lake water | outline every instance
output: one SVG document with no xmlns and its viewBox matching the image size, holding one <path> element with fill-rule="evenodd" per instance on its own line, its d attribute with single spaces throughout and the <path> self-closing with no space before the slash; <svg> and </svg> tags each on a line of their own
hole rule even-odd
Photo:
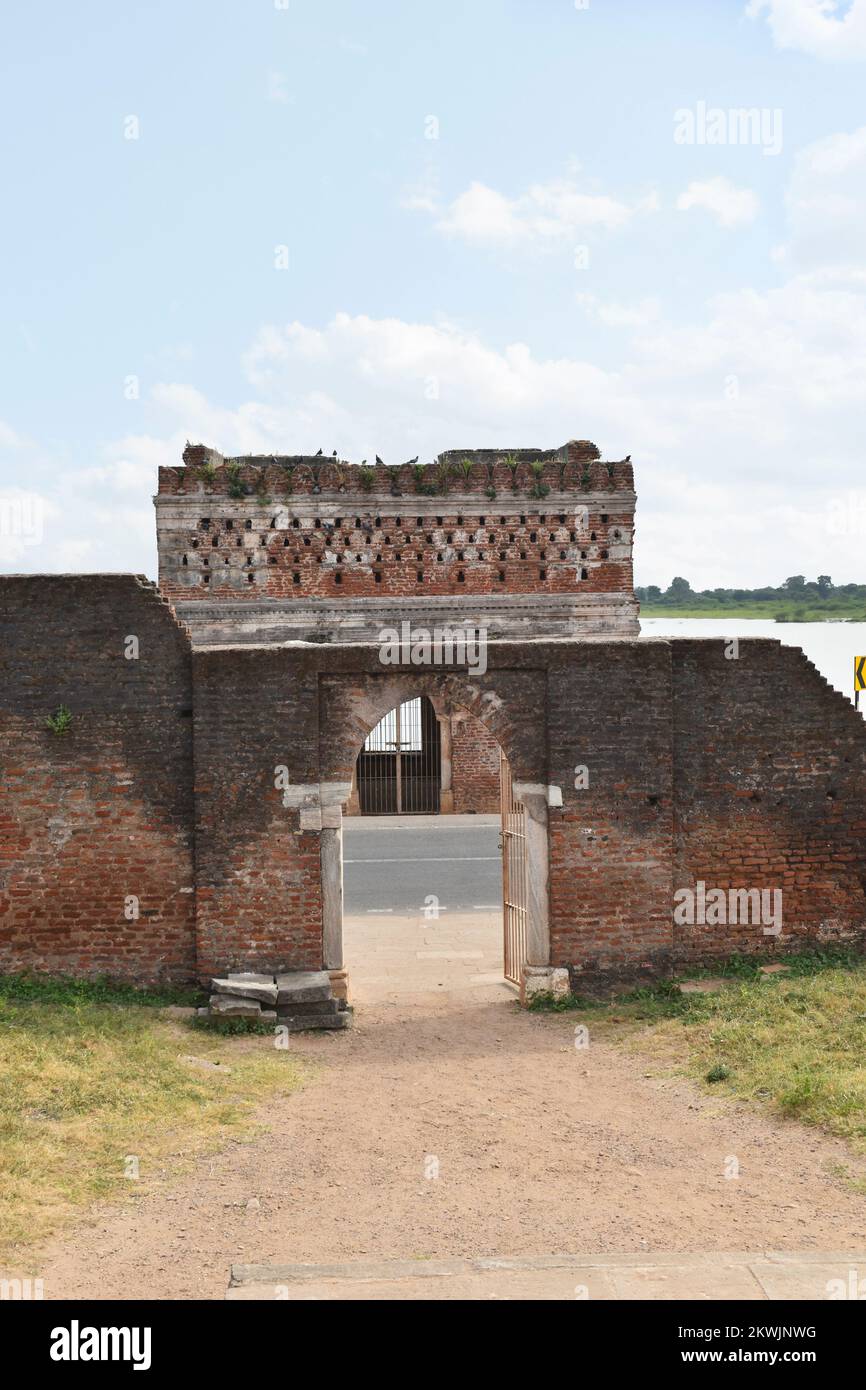
<svg viewBox="0 0 866 1390">
<path fill-rule="evenodd" d="M 866 655 L 866 623 L 777 623 L 770 621 L 732 617 L 723 619 L 641 618 L 641 634 L 648 637 L 772 637 L 785 644 L 800 647 L 828 681 L 853 702 L 853 678 L 854 656 Z M 861 692 L 860 712 L 866 715 L 866 692 Z"/>
</svg>

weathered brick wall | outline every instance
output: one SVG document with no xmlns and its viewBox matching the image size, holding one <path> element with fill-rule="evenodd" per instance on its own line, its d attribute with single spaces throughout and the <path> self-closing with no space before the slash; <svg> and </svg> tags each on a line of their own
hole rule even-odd
<svg viewBox="0 0 866 1390">
<path fill-rule="evenodd" d="M 0 967 L 174 979 L 243 967 L 310 968 L 322 962 L 321 830 L 334 825 L 363 739 L 380 717 L 402 700 L 424 693 L 453 711 L 467 710 L 507 752 L 516 779 L 537 797 L 552 788 L 549 818 L 550 959 L 573 968 L 576 981 L 662 969 L 679 960 L 712 959 L 737 949 L 773 952 L 809 940 L 859 939 L 866 924 L 866 736 L 861 719 L 797 651 L 770 641 L 742 641 L 737 660 L 726 660 L 722 641 L 491 642 L 486 674 L 383 667 L 374 645 L 328 644 L 203 649 L 190 656 L 188 638 L 151 586 L 131 576 L 0 580 L 4 637 L 0 707 L 3 741 L 2 857 L 0 861 Z M 673 925 L 674 893 L 699 881 L 716 888 L 782 887 L 785 929 L 778 940 L 748 925 L 689 929 Z M 72 728 L 63 738 L 48 732 L 44 721 L 62 703 L 73 712 Z M 193 949 L 193 827 L 195 832 L 197 954 Z M 138 637 L 139 660 L 123 657 L 127 637 Z M 137 920 L 123 916 L 130 894 L 141 901 Z"/>
<path fill-rule="evenodd" d="M 646 964 L 660 970 L 669 961 L 673 943 L 671 923 L 672 785 L 670 646 L 664 641 L 626 642 L 550 649 L 548 681 L 549 781 L 562 789 L 563 808 L 550 810 L 550 919 L 552 964 L 571 966 L 576 973 L 618 972 Z"/>
<path fill-rule="evenodd" d="M 203 446 L 187 446 L 184 468 L 160 468 L 157 520 L 161 588 L 177 600 L 375 599 L 504 594 L 633 596 L 634 477 L 630 462 L 603 463 L 594 444 L 575 441 L 557 450 L 484 451 L 444 454 L 432 465 L 369 468 L 309 457 L 227 459 Z"/>
<path fill-rule="evenodd" d="M 794 949 L 806 939 L 835 941 L 866 930 L 866 737 L 862 719 L 850 703 L 824 680 L 800 650 L 771 641 L 750 639 L 733 648 L 719 640 L 672 641 L 675 827 L 673 878 L 674 891 L 704 882 L 708 888 L 782 890 L 783 929 L 779 937 L 750 922 L 719 927 L 684 924 L 673 929 L 677 954 L 702 957 L 775 948 Z"/>
<path fill-rule="evenodd" d="M 297 969 L 322 967 L 319 821 L 315 813 L 319 798 L 317 653 L 250 648 L 200 651 L 194 654 L 197 908 L 198 972 L 203 976 L 228 969 Z M 284 805 L 284 780 L 291 783 L 290 806 Z"/>
<path fill-rule="evenodd" d="M 498 812 L 500 807 L 500 746 L 481 720 L 463 711 L 455 711 L 451 721 L 453 810 L 455 814 L 475 813 L 488 814 Z"/>
<path fill-rule="evenodd" d="M 151 980 L 189 978 L 194 968 L 192 817 L 192 694 L 189 641 L 152 585 L 133 576 L 35 577 L 0 578 L 0 747 L 2 751 L 2 799 L 0 803 L 0 967 Z M 45 722 L 63 704 L 72 712 L 72 724 L 64 736 L 52 734 Z M 139 659 L 125 659 L 130 636 L 138 638 Z M 139 900 L 138 918 L 125 916 L 132 895 Z"/>
</svg>

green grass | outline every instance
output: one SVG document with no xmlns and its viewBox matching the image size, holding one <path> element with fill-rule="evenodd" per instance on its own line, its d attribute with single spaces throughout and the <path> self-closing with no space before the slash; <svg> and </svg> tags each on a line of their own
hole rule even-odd
<svg viewBox="0 0 866 1390">
<path fill-rule="evenodd" d="M 857 1151 L 866 1154 L 866 962 L 861 956 L 841 949 L 802 953 L 785 959 L 786 974 L 761 975 L 755 961 L 737 956 L 716 968 L 693 975 L 723 976 L 729 982 L 715 993 L 682 995 L 671 982 L 636 990 L 607 1001 L 574 998 L 564 1001 L 541 1001 L 537 1010 L 578 1010 L 583 1020 L 596 1028 L 614 1024 L 644 1024 L 639 1033 L 633 1028 L 631 1042 L 643 1052 L 657 1050 L 677 1066 L 718 1094 L 763 1105 L 778 1115 L 793 1118 L 848 1140 Z"/>
<path fill-rule="evenodd" d="M 26 976 L 0 977 L 0 1262 L 19 1258 L 29 1245 L 64 1227 L 93 1201 L 134 1197 L 168 1174 L 182 1170 L 196 1155 L 217 1149 L 229 1138 L 254 1133 L 256 1106 L 273 1093 L 287 1093 L 300 1085 L 301 1073 L 292 1055 L 273 1047 L 273 1038 L 229 1038 L 196 1030 L 163 1012 L 166 1005 L 195 1002 L 195 993 L 170 989 L 139 992 L 107 981 L 87 982 Z M 136 1182 L 124 1175 L 127 1156 L 137 1157 L 140 1176 Z M 183 1060 L 190 1055 L 218 1065 L 204 1069 Z"/>
<path fill-rule="evenodd" d="M 707 619 L 748 618 L 779 622 L 866 622 L 866 607 L 862 599 L 846 600 L 827 599 L 823 601 L 789 602 L 781 599 L 767 602 L 745 601 L 720 604 L 706 603 L 679 606 L 653 604 L 647 601 L 641 602 L 641 616 L 648 619 L 676 618 Z"/>
</svg>

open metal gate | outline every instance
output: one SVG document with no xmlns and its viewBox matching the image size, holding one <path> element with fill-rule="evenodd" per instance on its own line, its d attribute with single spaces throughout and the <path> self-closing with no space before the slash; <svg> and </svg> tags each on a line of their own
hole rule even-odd
<svg viewBox="0 0 866 1390">
<path fill-rule="evenodd" d="M 503 898 L 504 962 L 504 977 L 519 987 L 523 967 L 526 962 L 527 912 L 526 814 L 524 805 L 514 799 L 511 769 L 504 752 L 500 749 L 500 795 Z"/>
<path fill-rule="evenodd" d="M 357 782 L 360 812 L 369 815 L 398 814 L 437 814 L 440 808 L 441 765 L 439 724 L 429 697 L 423 696 L 402 703 L 382 719 L 369 734 L 357 762 Z"/>
</svg>

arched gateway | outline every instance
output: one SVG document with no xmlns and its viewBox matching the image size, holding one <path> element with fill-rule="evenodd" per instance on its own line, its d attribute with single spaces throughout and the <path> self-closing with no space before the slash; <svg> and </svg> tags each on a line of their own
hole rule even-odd
<svg viewBox="0 0 866 1390">
<path fill-rule="evenodd" d="M 665 973 L 680 962 L 711 961 L 735 951 L 774 955 L 812 941 L 862 941 L 866 927 L 866 741 L 862 719 L 797 650 L 769 640 L 742 640 L 734 661 L 724 641 L 640 639 L 631 570 L 635 496 L 630 462 L 604 462 L 591 444 L 574 441 L 556 450 L 481 450 L 445 454 L 432 466 L 373 469 L 307 457 L 225 459 L 200 445 L 187 447 L 183 467 L 161 469 L 157 499 L 160 588 L 133 576 L 12 576 L 0 579 L 4 642 L 0 676 L 0 733 L 5 754 L 0 909 L 0 968 L 107 974 L 138 981 L 199 979 L 231 971 L 341 971 L 340 835 L 359 751 L 381 718 L 407 700 L 428 699 L 435 710 L 464 711 L 503 748 L 526 820 L 526 989 Z M 778 894 L 784 910 L 764 920 L 760 904 Z M 70 712 L 61 736 L 47 722 L 61 706 Z"/>
</svg>

